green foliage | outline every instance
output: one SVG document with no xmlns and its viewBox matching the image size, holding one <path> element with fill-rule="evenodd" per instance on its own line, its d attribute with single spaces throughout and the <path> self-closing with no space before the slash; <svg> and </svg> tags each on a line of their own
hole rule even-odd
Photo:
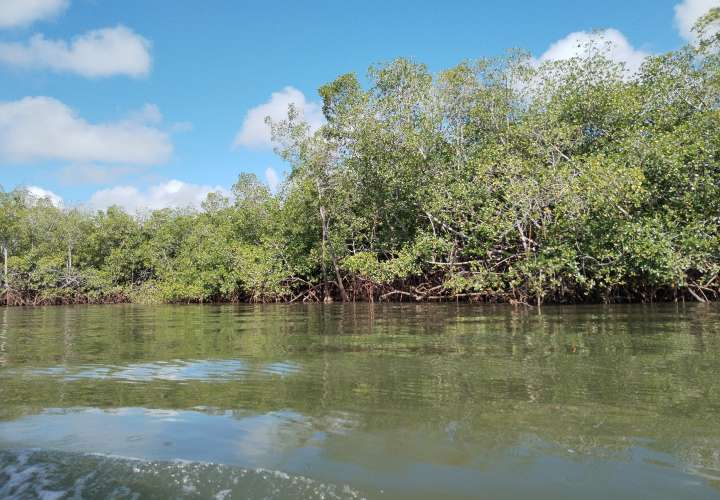
<svg viewBox="0 0 720 500">
<path fill-rule="evenodd" d="M 377 255 L 371 252 L 358 252 L 343 259 L 343 268 L 359 277 L 377 284 L 384 285 L 391 284 L 397 280 L 409 278 L 420 273 L 420 268 L 418 265 L 415 255 L 406 250 L 402 250 L 396 257 L 383 261 L 379 261 Z"/>
<path fill-rule="evenodd" d="M 370 69 L 367 89 L 350 73 L 320 88 L 326 123 L 314 133 L 291 105 L 286 120 L 270 123 L 278 154 L 291 165 L 290 175 L 276 194 L 251 174 L 240 174 L 230 197 L 211 192 L 199 211 L 164 209 L 136 218 L 115 207 L 96 213 L 59 208 L 24 191 L 0 192 L 0 248 L 9 255 L 2 294 L 8 303 L 44 303 L 122 301 L 179 302 L 313 300 L 361 298 L 466 299 L 537 303 L 546 302 L 717 299 L 720 289 L 720 51 L 718 47 L 718 9 L 714 9 L 697 24 L 698 44 L 649 59 L 634 75 L 608 59 L 603 47 L 591 47 L 583 57 L 538 66 L 520 51 L 502 58 L 464 63 L 433 76 L 424 65 L 403 58 Z"/>
</svg>

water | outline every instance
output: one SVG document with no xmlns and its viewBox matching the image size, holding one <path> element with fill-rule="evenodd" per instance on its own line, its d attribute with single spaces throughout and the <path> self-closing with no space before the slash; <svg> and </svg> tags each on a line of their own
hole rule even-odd
<svg viewBox="0 0 720 500">
<path fill-rule="evenodd" d="M 454 305 L 220 306 L 109 306 L 0 309 L 0 498 L 384 498 L 691 499 L 720 498 L 720 307 L 687 305 L 545 308 L 541 310 Z"/>
</svg>

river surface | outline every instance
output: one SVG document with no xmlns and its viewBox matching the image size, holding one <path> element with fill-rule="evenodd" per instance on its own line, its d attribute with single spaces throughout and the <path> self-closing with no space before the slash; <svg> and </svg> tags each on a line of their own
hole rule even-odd
<svg viewBox="0 0 720 500">
<path fill-rule="evenodd" d="M 0 498 L 170 498 L 567 499 L 720 499 L 720 307 L 695 305 L 546 307 L 542 311 L 504 307 L 457 305 L 355 305 L 319 306 L 103 306 L 0 309 Z"/>
</svg>

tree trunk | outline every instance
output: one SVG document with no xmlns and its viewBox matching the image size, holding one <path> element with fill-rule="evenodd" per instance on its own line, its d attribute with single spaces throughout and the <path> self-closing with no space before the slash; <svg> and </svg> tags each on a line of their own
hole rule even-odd
<svg viewBox="0 0 720 500">
<path fill-rule="evenodd" d="M 334 252 L 331 247 L 329 247 L 332 260 L 336 277 L 336 282 L 340 292 L 341 298 L 344 303 L 349 301 L 346 291 L 342 282 L 342 279 L 337 259 Z"/>
<path fill-rule="evenodd" d="M 321 258 L 322 262 L 323 295 L 323 301 L 328 302 L 332 300 L 329 292 L 326 265 L 327 243 L 327 233 L 328 233 L 326 212 L 324 207 L 320 205 L 320 213 L 322 228 L 322 240 L 321 244 L 322 248 L 322 254 Z"/>
<path fill-rule="evenodd" d="M 2 249 L 3 253 L 4 269 L 3 274 L 3 288 L 4 286 L 6 305 L 7 305 L 9 301 L 9 292 L 8 269 L 8 250 L 7 245 L 3 245 Z"/>
<path fill-rule="evenodd" d="M 325 301 L 327 301 L 330 296 L 327 286 L 328 281 L 327 276 L 326 261 L 327 253 L 329 253 L 332 261 L 336 279 L 336 283 L 340 293 L 343 302 L 349 302 L 348 296 L 344 287 L 337 259 L 331 245 L 328 244 L 329 236 L 329 222 L 325 208 L 321 205 L 320 211 L 322 226 L 322 256 L 323 264 L 322 268 L 323 276 L 323 280 L 325 284 Z"/>
</svg>

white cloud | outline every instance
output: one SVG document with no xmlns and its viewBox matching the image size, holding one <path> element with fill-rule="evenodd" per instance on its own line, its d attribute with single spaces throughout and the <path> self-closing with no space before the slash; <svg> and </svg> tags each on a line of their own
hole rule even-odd
<svg viewBox="0 0 720 500">
<path fill-rule="evenodd" d="M 148 165 L 162 163 L 168 160 L 174 148 L 168 135 L 160 130 L 147 124 L 147 116 L 139 120 L 135 117 L 116 122 L 92 124 L 79 117 L 74 111 L 58 100 L 48 97 L 28 97 L 18 101 L 0 102 L 0 163 L 29 163 L 47 160 L 60 160 L 82 163 L 92 162 Z"/>
<path fill-rule="evenodd" d="M 162 123 L 163 117 L 157 105 L 148 103 L 146 103 L 141 110 L 130 112 L 129 117 L 130 121 L 141 123 L 156 125 Z"/>
<path fill-rule="evenodd" d="M 133 186 L 118 186 L 97 191 L 91 197 L 88 204 L 93 209 L 105 209 L 114 205 L 118 205 L 124 208 L 129 212 L 136 213 L 145 209 L 155 210 L 169 207 L 180 208 L 199 208 L 209 193 L 219 191 L 229 197 L 229 192 L 220 186 L 197 185 L 187 183 L 177 180 L 170 180 L 168 182 L 150 187 L 142 191 Z"/>
<path fill-rule="evenodd" d="M 38 20 L 50 18 L 57 15 L 66 9 L 69 4 L 69 0 L 0 0 L 0 28 L 8 28 L 27 25 Z"/>
<path fill-rule="evenodd" d="M 124 26 L 94 30 L 74 38 L 69 42 L 62 40 L 48 40 L 41 34 L 35 35 L 28 41 L 23 43 L 15 42 L 0 43 L 0 62 L 10 65 L 30 69 L 49 69 L 54 71 L 75 73 L 87 77 L 107 77 L 117 75 L 125 75 L 133 77 L 142 77 L 148 74 L 151 66 L 150 45 L 148 41 Z"/>
<path fill-rule="evenodd" d="M 270 129 L 265 122 L 265 117 L 270 116 L 275 122 L 286 118 L 289 104 L 294 104 L 301 116 L 309 125 L 312 131 L 318 129 L 324 122 L 321 107 L 318 103 L 307 100 L 302 92 L 289 86 L 280 91 L 272 93 L 270 100 L 250 110 L 246 115 L 241 129 L 237 134 L 234 141 L 234 147 L 244 146 L 257 149 L 272 148 Z"/>
<path fill-rule="evenodd" d="M 692 29 L 696 22 L 712 8 L 716 7 L 720 7 L 720 0 L 684 0 L 675 6 L 675 20 L 676 26 L 681 36 L 689 42 L 696 42 L 696 36 Z"/>
<path fill-rule="evenodd" d="M 636 72 L 649 54 L 633 47 L 624 35 L 620 31 L 611 28 L 595 32 L 587 32 L 583 31 L 571 33 L 564 38 L 552 44 L 539 58 L 539 62 L 555 61 L 588 55 L 593 48 L 605 49 L 607 57 L 616 62 L 625 63 L 627 69 L 632 73 Z"/>
<path fill-rule="evenodd" d="M 59 207 L 63 207 L 63 201 L 62 197 L 51 191 L 37 186 L 27 186 L 26 189 L 31 196 L 36 199 L 48 199 L 53 206 Z"/>
<path fill-rule="evenodd" d="M 269 166 L 265 171 L 265 177 L 269 187 L 270 187 L 271 191 L 275 192 L 279 186 L 280 180 L 279 175 L 276 170 Z"/>
</svg>

